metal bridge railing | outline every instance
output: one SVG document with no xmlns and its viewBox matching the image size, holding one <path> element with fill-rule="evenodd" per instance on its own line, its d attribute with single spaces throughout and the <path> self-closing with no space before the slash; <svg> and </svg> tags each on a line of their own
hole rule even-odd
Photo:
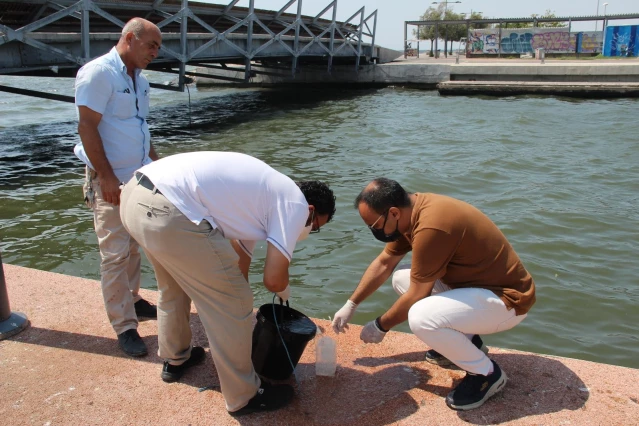
<svg viewBox="0 0 639 426">
<path fill-rule="evenodd" d="M 365 7 L 360 9 L 344 22 L 337 22 L 337 0 L 333 0 L 314 18 L 302 15 L 303 0 L 289 0 L 278 12 L 255 11 L 255 0 L 250 0 L 248 8 L 233 8 L 239 0 L 232 0 L 222 11 L 220 6 L 180 0 L 155 0 L 152 4 L 127 2 L 129 19 L 134 11 L 147 18 L 155 16 L 156 25 L 167 35 L 179 33 L 179 44 L 173 43 L 170 48 L 165 42 L 161 48 L 163 58 L 157 58 L 168 63 L 179 64 L 179 81 L 176 90 L 184 91 L 187 64 L 207 62 L 224 62 L 222 58 L 217 58 L 209 54 L 221 45 L 229 52 L 244 62 L 244 82 L 248 82 L 252 74 L 252 64 L 260 59 L 269 58 L 269 50 L 276 46 L 289 57 L 291 64 L 291 78 L 298 72 L 300 58 L 307 56 L 327 56 L 327 72 L 332 70 L 335 56 L 354 57 L 355 72 L 359 71 L 361 57 L 365 56 L 363 50 L 363 39 L 370 39 L 370 60 L 374 59 L 374 47 L 377 18 L 377 10 L 365 17 Z M 14 41 L 30 46 L 46 53 L 50 61 L 58 61 L 58 65 L 78 68 L 92 59 L 92 39 L 96 40 L 96 33 L 91 33 L 91 15 L 97 15 L 119 29 L 125 25 L 125 14 L 118 7 L 122 8 L 124 4 L 95 0 L 60 0 L 56 3 L 26 0 L 22 5 L 43 4 L 33 17 L 35 21 L 15 29 L 3 24 L 0 16 L 0 50 L 2 45 Z M 42 41 L 35 35 L 49 25 L 70 18 L 80 20 L 80 55 Z M 195 46 L 189 30 L 192 25 L 199 31 L 203 29 L 210 38 L 204 38 L 199 32 Z M 19 69 L 14 68 L 4 73 L 0 59 L 0 74 L 19 74 Z M 297 2 L 296 14 L 284 13 Z M 0 12 L 3 4 L 17 3 L 16 1 L 0 0 Z M 330 11 L 331 20 L 321 18 Z M 43 69 L 50 68 L 48 64 L 42 64 Z M 55 11 L 44 17 L 51 10 Z"/>
</svg>

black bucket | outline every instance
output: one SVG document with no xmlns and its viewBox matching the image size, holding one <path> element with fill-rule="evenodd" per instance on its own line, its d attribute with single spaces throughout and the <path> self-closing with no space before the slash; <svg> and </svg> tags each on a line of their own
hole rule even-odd
<svg viewBox="0 0 639 426">
<path fill-rule="evenodd" d="M 256 316 L 257 322 L 253 331 L 252 342 L 252 359 L 254 367 L 257 373 L 269 379 L 276 380 L 284 380 L 289 378 L 302 355 L 309 341 L 313 339 L 316 333 L 316 325 L 305 315 L 289 307 L 287 302 L 287 306 L 280 304 L 266 304 L 261 306 Z M 282 339 L 286 345 L 285 350 Z"/>
</svg>

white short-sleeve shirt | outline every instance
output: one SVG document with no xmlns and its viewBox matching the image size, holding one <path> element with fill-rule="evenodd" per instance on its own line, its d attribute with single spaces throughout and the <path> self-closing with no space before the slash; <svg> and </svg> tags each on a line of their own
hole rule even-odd
<svg viewBox="0 0 639 426">
<path fill-rule="evenodd" d="M 132 176 L 135 170 L 151 161 L 148 155 L 150 148 L 150 135 L 146 118 L 148 114 L 150 87 L 147 79 L 136 68 L 135 75 L 135 82 L 128 76 L 126 67 L 114 46 L 110 52 L 89 62 L 78 71 L 75 82 L 75 102 L 77 106 L 85 106 L 103 115 L 98 127 L 103 144 L 106 156 L 115 174 L 121 182 L 127 182 Z M 76 156 L 87 165 L 93 168 L 81 142 L 74 149 Z"/>
<path fill-rule="evenodd" d="M 142 167 L 139 171 L 148 177 L 167 199 L 173 203 L 187 218 L 196 224 L 205 219 L 215 228 L 220 230 L 226 239 L 237 239 L 250 257 L 257 240 L 271 242 L 290 261 L 298 238 L 305 227 L 309 214 L 308 204 L 302 192 L 293 180 L 256 158 L 240 153 L 207 151 L 186 153 L 166 157 Z"/>
</svg>

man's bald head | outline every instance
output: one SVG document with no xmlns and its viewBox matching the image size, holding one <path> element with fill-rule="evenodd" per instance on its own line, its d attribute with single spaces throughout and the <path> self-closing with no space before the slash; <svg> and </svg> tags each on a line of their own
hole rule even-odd
<svg viewBox="0 0 639 426">
<path fill-rule="evenodd" d="M 128 21 L 123 28 L 121 37 L 124 38 L 128 33 L 132 33 L 138 40 L 148 31 L 153 31 L 159 34 L 161 33 L 159 29 L 156 25 L 149 21 L 143 18 L 136 17 Z"/>
<path fill-rule="evenodd" d="M 377 178 L 369 183 L 360 193 L 356 198 L 353 206 L 358 209 L 361 203 L 365 204 L 377 213 L 382 214 L 391 207 L 396 207 L 400 208 L 410 206 L 411 202 L 408 194 L 398 182 L 387 178 Z"/>
</svg>

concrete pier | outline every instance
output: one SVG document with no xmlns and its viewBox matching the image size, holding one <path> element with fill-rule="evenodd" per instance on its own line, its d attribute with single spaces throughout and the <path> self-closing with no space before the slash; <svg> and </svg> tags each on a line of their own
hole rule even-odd
<svg viewBox="0 0 639 426">
<path fill-rule="evenodd" d="M 436 367 L 423 361 L 425 346 L 411 334 L 391 332 L 380 345 L 365 345 L 358 339 L 361 327 L 353 325 L 347 334 L 336 336 L 327 330 L 328 321 L 313 320 L 338 342 L 338 369 L 335 377 L 316 377 L 314 367 L 314 341 L 309 344 L 298 366 L 296 398 L 290 406 L 275 412 L 250 415 L 238 421 L 227 414 L 217 384 L 217 376 L 208 351 L 208 343 L 196 311 L 192 316 L 193 342 L 207 349 L 207 362 L 188 371 L 179 383 L 167 384 L 160 379 L 161 361 L 157 356 L 157 329 L 155 320 L 140 323 L 139 330 L 149 349 L 149 356 L 139 359 L 128 358 L 118 349 L 116 338 L 106 317 L 98 282 L 4 264 L 9 295 L 14 308 L 26 313 L 31 321 L 31 328 L 0 343 L 0 420 L 5 425 L 57 424 L 108 425 L 148 424 L 171 425 L 419 425 L 511 424 L 516 425 L 632 425 L 639 420 L 639 370 L 584 361 L 490 347 L 490 354 L 508 374 L 509 380 L 505 389 L 477 410 L 456 413 L 445 406 L 444 398 L 463 376 L 463 372 Z M 155 303 L 157 293 L 143 290 L 144 297 Z"/>
<path fill-rule="evenodd" d="M 526 60 L 506 60 L 486 62 L 477 62 L 470 60 L 450 65 L 450 81 L 507 81 L 556 82 L 560 83 L 577 82 L 600 83 L 639 83 L 639 60 L 547 60 L 543 61 L 530 59 Z"/>
<path fill-rule="evenodd" d="M 325 68 L 302 68 L 294 76 L 289 73 L 278 72 L 274 73 L 270 68 L 263 69 L 271 74 L 266 75 L 258 73 L 250 79 L 249 85 L 264 87 L 273 87 L 289 85 L 311 85 L 315 84 L 336 85 L 356 85 L 385 86 L 396 85 L 409 86 L 427 89 L 434 89 L 438 83 L 450 80 L 450 65 L 434 63 L 430 64 L 403 62 L 392 62 L 384 64 L 360 66 L 359 71 L 351 66 L 335 66 L 329 74 Z M 198 73 L 212 74 L 226 78 L 237 78 L 242 72 L 241 68 L 229 66 L 227 70 L 212 70 L 205 68 L 197 68 Z M 227 81 L 211 79 L 200 76 L 197 79 L 197 87 L 236 85 Z"/>
<path fill-rule="evenodd" d="M 639 97 L 639 83 L 615 83 L 609 82 L 601 83 L 579 82 L 542 82 L 520 81 L 449 81 L 437 84 L 437 89 L 441 95 L 457 95 L 461 96 L 476 95 L 508 96 L 523 95 L 549 95 L 594 98 L 629 97 Z"/>
<path fill-rule="evenodd" d="M 335 67 L 330 74 L 312 69 L 302 69 L 294 77 L 290 74 L 266 75 L 258 74 L 251 79 L 250 84 L 264 87 L 285 85 L 316 84 L 390 86 L 394 85 L 439 90 L 442 95 L 480 95 L 545 94 L 584 97 L 639 97 L 637 89 L 639 82 L 639 60 L 556 60 L 548 59 L 543 62 L 530 59 L 471 59 L 461 58 L 458 64 L 454 58 L 436 60 L 431 58 L 409 59 L 397 58 L 394 62 L 361 66 L 358 73 L 350 67 Z M 231 69 L 225 70 L 198 70 L 228 77 L 238 77 L 242 71 Z M 197 84 L 203 86 L 227 83 L 200 77 Z"/>
</svg>

